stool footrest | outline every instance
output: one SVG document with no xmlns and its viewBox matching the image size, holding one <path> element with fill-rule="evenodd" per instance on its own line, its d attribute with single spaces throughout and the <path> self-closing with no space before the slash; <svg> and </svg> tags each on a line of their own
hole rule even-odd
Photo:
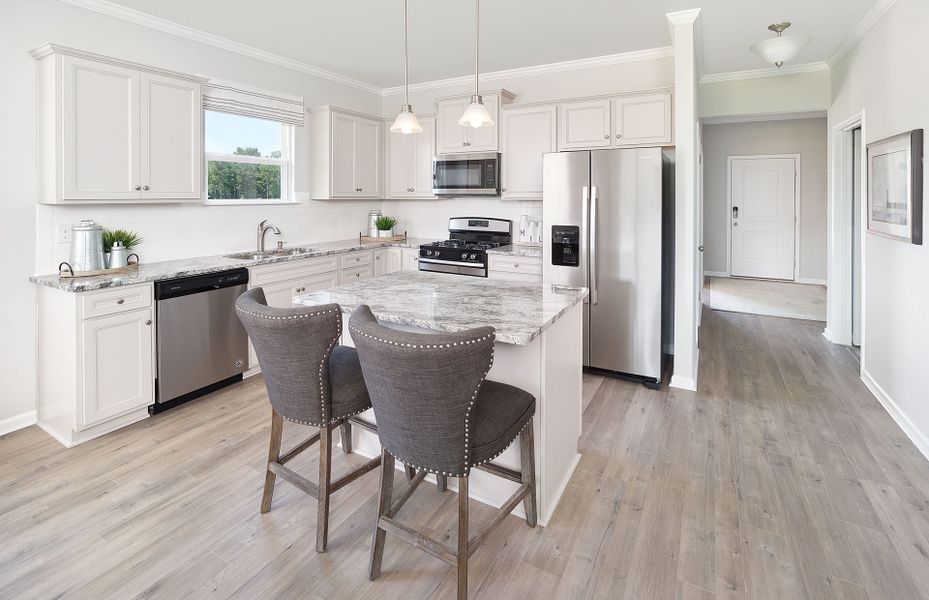
<svg viewBox="0 0 929 600">
<path fill-rule="evenodd" d="M 522 484 L 517 490 L 499 509 L 492 520 L 486 525 L 482 531 L 469 541 L 468 546 L 468 555 L 470 556 L 483 542 L 492 530 L 504 520 L 513 510 L 530 492 L 530 486 L 527 484 Z"/>
<path fill-rule="evenodd" d="M 452 566 L 457 566 L 458 562 L 457 555 L 443 544 L 427 536 L 423 535 L 387 516 L 380 516 L 378 523 L 378 527 L 419 549 L 442 560 Z"/>
<path fill-rule="evenodd" d="M 381 458 L 377 457 L 368 461 L 364 464 L 336 480 L 330 484 L 330 493 L 334 492 L 381 465 Z"/>
<path fill-rule="evenodd" d="M 277 462 L 270 462 L 268 465 L 268 470 L 295 486 L 314 498 L 319 498 L 319 488 L 317 484 Z"/>
</svg>

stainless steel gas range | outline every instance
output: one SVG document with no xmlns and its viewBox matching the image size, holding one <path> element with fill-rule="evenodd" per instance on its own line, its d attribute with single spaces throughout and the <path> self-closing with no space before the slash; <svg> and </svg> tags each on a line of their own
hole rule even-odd
<svg viewBox="0 0 929 600">
<path fill-rule="evenodd" d="M 480 277 L 487 277 L 488 273 L 487 249 L 512 244 L 512 221 L 508 220 L 479 217 L 457 217 L 449 219 L 449 240 L 420 245 L 419 258 L 419 270 L 457 274 Z"/>
</svg>

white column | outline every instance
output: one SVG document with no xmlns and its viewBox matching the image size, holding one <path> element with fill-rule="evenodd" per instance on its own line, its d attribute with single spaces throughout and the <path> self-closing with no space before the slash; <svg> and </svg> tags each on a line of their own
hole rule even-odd
<svg viewBox="0 0 929 600">
<path fill-rule="evenodd" d="M 666 14 L 673 36 L 675 85 L 674 112 L 676 170 L 675 181 L 675 243 L 674 358 L 674 371 L 669 385 L 695 391 L 697 380 L 698 351 L 697 344 L 702 276 L 697 272 L 699 265 L 697 253 L 700 237 L 699 226 L 697 178 L 699 154 L 697 135 L 697 72 L 696 29 L 700 8 Z"/>
</svg>

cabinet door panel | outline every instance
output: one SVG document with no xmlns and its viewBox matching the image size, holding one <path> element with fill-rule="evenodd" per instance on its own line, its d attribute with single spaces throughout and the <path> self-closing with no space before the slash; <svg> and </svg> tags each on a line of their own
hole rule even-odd
<svg viewBox="0 0 929 600">
<path fill-rule="evenodd" d="M 417 135 L 412 147 L 412 177 L 411 186 L 413 190 L 412 195 L 416 197 L 434 197 L 433 191 L 433 167 L 432 163 L 435 152 L 435 120 L 431 118 L 425 118 L 420 120 L 423 129 L 422 133 Z"/>
<path fill-rule="evenodd" d="M 418 249 L 402 249 L 402 261 L 401 270 L 406 271 L 418 271 L 419 269 L 418 265 L 419 253 Z"/>
<path fill-rule="evenodd" d="M 407 135 L 400 133 L 388 132 L 388 154 L 387 197 L 408 197 L 411 192 L 413 176 L 413 154 L 416 138 L 423 134 L 413 134 Z"/>
<path fill-rule="evenodd" d="M 490 114 L 495 125 L 491 126 L 478 128 L 466 127 L 467 149 L 468 152 L 479 151 L 496 151 L 499 147 L 498 129 L 500 121 L 499 108 L 499 98 L 496 96 L 484 96 L 483 101 Z"/>
<path fill-rule="evenodd" d="M 439 101 L 436 123 L 437 154 L 466 152 L 468 148 L 465 144 L 467 140 L 467 130 L 457 123 L 468 104 L 467 99 L 456 99 Z"/>
<path fill-rule="evenodd" d="M 142 73 L 140 79 L 141 124 L 140 129 L 140 153 L 142 198 L 177 199 L 199 199 L 201 195 L 201 166 L 202 162 L 201 121 L 202 109 L 200 84 Z"/>
<path fill-rule="evenodd" d="M 131 200 L 140 198 L 139 185 L 139 72 L 107 64 L 70 57 L 62 57 L 63 79 L 62 99 L 63 103 L 62 162 L 63 174 L 61 196 L 63 200 Z"/>
<path fill-rule="evenodd" d="M 146 308 L 115 315 L 84 320 L 82 325 L 83 387 L 83 408 L 80 425 L 87 427 L 136 409 L 151 405 L 154 401 L 153 340 L 152 308 Z"/>
<path fill-rule="evenodd" d="M 650 94 L 648 95 L 623 97 L 614 99 L 614 144 L 620 146 L 648 145 L 657 144 L 670 144 L 672 140 L 671 115 L 671 94 Z"/>
<path fill-rule="evenodd" d="M 610 123 L 610 99 L 565 103 L 560 106 L 558 118 L 559 125 L 558 150 L 587 148 L 606 147 L 611 146 Z"/>
<path fill-rule="evenodd" d="M 355 180 L 355 120 L 349 116 L 334 114 L 332 118 L 331 162 L 332 176 L 332 196 L 357 196 Z"/>
<path fill-rule="evenodd" d="M 355 186 L 358 190 L 357 195 L 367 197 L 378 197 L 380 193 L 380 175 L 379 171 L 380 153 L 380 135 L 381 125 L 375 122 L 360 120 L 355 123 Z"/>
<path fill-rule="evenodd" d="M 529 199 L 542 197 L 542 154 L 556 150 L 556 111 L 554 106 L 511 109 L 502 111 L 502 163 L 503 167 L 501 196 L 505 198 Z"/>
</svg>

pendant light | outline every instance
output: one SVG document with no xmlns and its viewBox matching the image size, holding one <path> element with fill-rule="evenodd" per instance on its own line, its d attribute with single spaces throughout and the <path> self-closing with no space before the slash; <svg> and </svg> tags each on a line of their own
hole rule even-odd
<svg viewBox="0 0 929 600">
<path fill-rule="evenodd" d="M 475 38 L 475 92 L 468 107 L 465 110 L 458 122 L 462 126 L 469 126 L 473 128 L 477 128 L 493 126 L 494 122 L 479 93 L 479 26 L 480 22 L 479 13 L 479 0 L 475 0 L 476 9 L 475 13 L 476 17 Z"/>
<path fill-rule="evenodd" d="M 401 106 L 401 111 L 390 128 L 390 132 L 405 134 L 421 133 L 423 130 L 409 102 L 408 51 L 408 15 L 407 4 L 408 0 L 404 0 L 404 75 L 405 103 Z"/>
<path fill-rule="evenodd" d="M 759 55 L 766 61 L 775 65 L 779 68 L 786 62 L 794 58 L 802 47 L 810 42 L 811 38 L 806 36 L 794 35 L 783 36 L 783 32 L 792 25 L 789 21 L 770 25 L 768 29 L 776 33 L 777 37 L 764 40 L 751 46 L 750 50 Z"/>
</svg>

